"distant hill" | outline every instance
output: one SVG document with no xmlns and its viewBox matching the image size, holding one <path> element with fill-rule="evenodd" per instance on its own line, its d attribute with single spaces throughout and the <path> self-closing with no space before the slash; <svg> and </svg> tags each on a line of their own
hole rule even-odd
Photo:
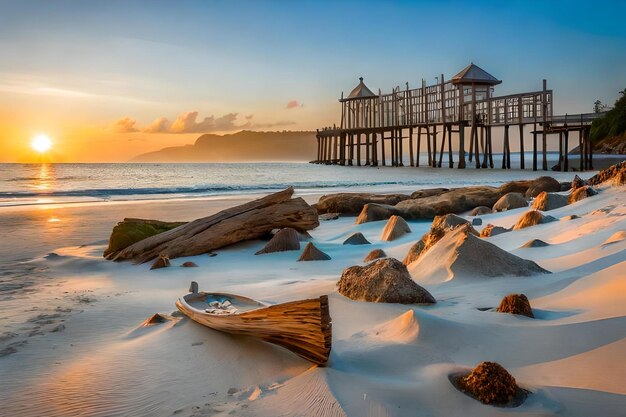
<svg viewBox="0 0 626 417">
<path fill-rule="evenodd" d="M 169 147 L 157 151 L 141 154 L 133 158 L 130 162 L 235 162 L 258 161 L 309 161 L 316 158 L 316 143 L 315 132 L 307 131 L 259 132 L 246 130 L 231 134 L 222 135 L 210 134 L 205 134 L 199 137 L 193 145 L 189 145 Z"/>
</svg>

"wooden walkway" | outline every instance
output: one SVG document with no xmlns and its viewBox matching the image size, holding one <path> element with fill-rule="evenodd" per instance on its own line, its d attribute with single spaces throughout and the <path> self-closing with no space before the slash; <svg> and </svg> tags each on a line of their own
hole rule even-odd
<svg viewBox="0 0 626 417">
<path fill-rule="evenodd" d="M 455 165 L 452 142 L 457 143 L 458 155 L 457 168 L 466 168 L 466 138 L 469 142 L 468 162 L 474 161 L 476 168 L 494 168 L 492 143 L 495 129 L 502 133 L 503 149 L 502 169 L 511 169 L 511 155 L 509 133 L 511 127 L 519 129 L 520 168 L 525 170 L 524 127 L 530 125 L 533 139 L 532 170 L 538 170 L 538 138 L 541 137 L 542 169 L 548 170 L 547 139 L 549 135 L 559 135 L 559 168 L 566 171 L 570 168 L 567 155 L 569 132 L 578 132 L 580 151 L 580 171 L 592 169 L 592 147 L 589 137 L 590 124 L 599 114 L 553 116 L 553 92 L 547 88 L 547 82 L 543 79 L 543 88 L 538 91 L 502 96 L 493 96 L 494 86 L 502 82 L 473 64 L 470 65 L 446 82 L 442 73 L 437 84 L 410 89 L 407 82 L 405 90 L 398 88 L 387 94 L 375 94 L 365 86 L 362 78 L 347 98 L 341 97 L 342 112 L 340 125 L 317 130 L 317 157 L 313 163 L 349 165 L 380 165 L 403 166 L 405 143 L 408 139 L 409 165 L 419 167 L 422 147 L 426 149 L 428 166 L 440 167 L 444 165 L 444 154 L 447 154 L 447 164 L 451 169 Z"/>
</svg>

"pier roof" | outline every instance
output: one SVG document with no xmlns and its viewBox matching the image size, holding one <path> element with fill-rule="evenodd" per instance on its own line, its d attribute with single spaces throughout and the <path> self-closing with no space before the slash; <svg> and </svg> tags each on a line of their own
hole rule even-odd
<svg viewBox="0 0 626 417">
<path fill-rule="evenodd" d="M 476 65 L 472 63 L 466 67 L 452 78 L 452 82 L 455 84 L 471 84 L 496 85 L 502 82 L 481 68 Z"/>
<path fill-rule="evenodd" d="M 363 77 L 359 77 L 359 84 L 353 89 L 345 100 L 364 98 L 376 97 L 376 95 L 365 85 L 363 81 Z"/>
</svg>

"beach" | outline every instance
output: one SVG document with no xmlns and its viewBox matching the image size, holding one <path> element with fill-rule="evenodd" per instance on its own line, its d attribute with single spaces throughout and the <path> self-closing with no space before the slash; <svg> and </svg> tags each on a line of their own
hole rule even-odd
<svg viewBox="0 0 626 417">
<path fill-rule="evenodd" d="M 626 402 L 626 186 L 597 185 L 598 194 L 545 213 L 558 220 L 483 239 L 515 255 L 533 261 L 552 274 L 515 277 L 421 279 L 417 281 L 437 299 L 436 305 L 413 305 L 354 301 L 338 293 L 336 285 L 346 267 L 364 264 L 363 259 L 371 249 L 383 249 L 389 257 L 403 260 L 412 245 L 430 230 L 432 220 L 408 220 L 411 232 L 389 242 L 380 240 L 386 220 L 355 224 L 356 216 L 342 216 L 310 231 L 314 245 L 331 257 L 330 261 L 296 262 L 301 251 L 254 255 L 266 242 L 254 239 L 216 250 L 217 257 L 202 255 L 172 259 L 172 267 L 150 271 L 150 265 L 107 261 L 102 256 L 113 226 L 126 217 L 188 222 L 268 194 L 286 182 L 281 178 L 265 189 L 254 185 L 229 192 L 192 193 L 187 189 L 166 195 L 117 194 L 103 199 L 87 193 L 56 195 L 41 203 L 42 195 L 27 195 L 0 208 L 0 222 L 6 235 L 0 244 L 2 276 L 0 299 L 0 370 L 0 414 L 10 416 L 129 416 L 495 416 L 512 414 L 527 416 L 622 416 Z M 175 300 L 188 292 L 190 281 L 197 281 L 201 290 L 237 293 L 271 304 L 328 294 L 333 327 L 333 347 L 327 367 L 317 367 L 284 349 L 253 339 L 221 333 L 182 318 L 143 328 L 140 323 L 155 313 L 172 314 Z M 295 178 L 296 194 L 312 205 L 324 194 L 343 192 L 409 193 L 439 186 L 500 185 L 507 181 L 535 178 L 545 173 L 528 171 L 442 170 L 419 168 L 417 177 L 410 169 L 315 167 L 329 177 L 350 170 L 353 182 L 330 184 Z M 515 377 L 519 385 L 531 393 L 521 406 L 513 408 L 487 406 L 456 390 L 447 377 L 453 373 L 471 369 L 482 361 L 497 361 Z M 492 311 L 507 293 L 526 293 L 535 314 L 535 319 Z M 524 207 L 480 216 L 483 224 L 474 226 L 479 232 L 488 224 L 510 228 L 530 208 Z M 362 232 L 371 245 L 342 245 L 353 232 Z M 543 239 L 549 246 L 522 248 L 531 239 Z M 559 181 L 571 181 L 575 173 L 549 173 Z M 199 268 L 179 268 L 186 260 L 194 262 Z M 596 172 L 579 173 L 584 180 Z M 413 276 L 421 273 L 408 267 Z M 390 183 L 387 176 L 399 177 Z"/>
</svg>

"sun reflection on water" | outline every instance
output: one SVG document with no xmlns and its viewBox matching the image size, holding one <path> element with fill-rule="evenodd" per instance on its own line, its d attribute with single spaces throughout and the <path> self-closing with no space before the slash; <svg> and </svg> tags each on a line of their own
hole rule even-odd
<svg viewBox="0 0 626 417">
<path fill-rule="evenodd" d="M 37 175 L 34 179 L 34 188 L 41 191 L 46 191 L 54 189 L 56 177 L 55 172 L 54 166 L 45 162 L 40 165 L 39 171 Z"/>
</svg>

